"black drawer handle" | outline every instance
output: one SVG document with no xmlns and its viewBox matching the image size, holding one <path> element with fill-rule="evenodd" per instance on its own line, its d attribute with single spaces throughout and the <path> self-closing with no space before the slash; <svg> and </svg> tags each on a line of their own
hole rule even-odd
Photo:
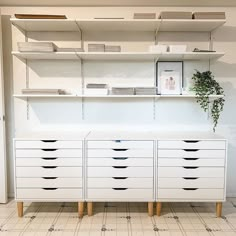
<svg viewBox="0 0 236 236">
<path fill-rule="evenodd" d="M 111 188 L 114 190 L 127 190 L 129 188 Z"/>
<path fill-rule="evenodd" d="M 198 140 L 183 140 L 184 142 L 189 143 L 198 143 L 200 141 Z"/>
<path fill-rule="evenodd" d="M 200 150 L 198 149 L 183 149 L 184 151 L 189 152 L 196 152 Z"/>
<path fill-rule="evenodd" d="M 44 190 L 57 190 L 59 188 L 41 188 Z"/>
<path fill-rule="evenodd" d="M 122 141 L 120 140 L 113 140 L 114 142 L 119 143 Z"/>
<path fill-rule="evenodd" d="M 111 157 L 115 160 L 124 160 L 128 159 L 128 157 Z"/>
<path fill-rule="evenodd" d="M 197 188 L 183 188 L 183 190 L 189 191 L 193 191 L 199 189 Z"/>
<path fill-rule="evenodd" d="M 127 151 L 129 149 L 111 149 L 114 151 Z"/>
<path fill-rule="evenodd" d="M 183 168 L 188 169 L 196 169 L 200 167 L 191 167 L 183 166 Z"/>
<path fill-rule="evenodd" d="M 188 180 L 195 180 L 200 178 L 197 177 L 183 177 L 183 179 Z"/>
<path fill-rule="evenodd" d="M 49 169 L 54 169 L 58 167 L 56 166 L 42 166 L 42 168 Z"/>
<path fill-rule="evenodd" d="M 128 179 L 128 177 L 111 177 L 114 179 Z"/>
<path fill-rule="evenodd" d="M 200 158 L 182 158 L 185 160 L 198 160 Z"/>
<path fill-rule="evenodd" d="M 128 168 L 128 166 L 111 166 L 114 168 L 121 169 Z"/>
<path fill-rule="evenodd" d="M 59 177 L 41 177 L 44 179 L 49 180 L 53 179 L 57 179 Z"/>
<path fill-rule="evenodd" d="M 40 149 L 43 151 L 56 151 L 58 149 Z"/>
<path fill-rule="evenodd" d="M 53 141 L 53 143 L 58 141 L 56 140 L 40 140 L 43 142 L 48 143 L 52 143 Z"/>
<path fill-rule="evenodd" d="M 48 158 L 41 158 L 44 160 L 55 160 L 59 158 L 56 157 L 52 157 Z"/>
</svg>

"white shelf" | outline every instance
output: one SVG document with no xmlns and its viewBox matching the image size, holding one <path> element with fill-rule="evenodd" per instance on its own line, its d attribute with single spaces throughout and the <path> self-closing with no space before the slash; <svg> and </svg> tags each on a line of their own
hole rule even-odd
<svg viewBox="0 0 236 236">
<path fill-rule="evenodd" d="M 11 18 L 11 23 L 25 31 L 77 31 L 80 29 L 83 31 L 150 31 L 154 32 L 159 31 L 197 31 L 210 32 L 215 29 L 223 25 L 227 21 L 223 20 L 203 20 L 189 19 L 183 20 L 175 19 L 171 20 L 167 19 L 162 20 L 160 19 L 75 19 L 23 19 Z"/>
<path fill-rule="evenodd" d="M 78 60 L 79 58 L 75 52 L 48 52 L 50 53 L 44 52 L 19 52 L 16 51 L 12 52 L 12 55 L 16 56 L 21 59 L 39 60 L 74 60 Z"/>
<path fill-rule="evenodd" d="M 204 60 L 217 59 L 223 56 L 225 54 L 222 52 L 208 52 L 210 53 L 203 52 L 201 53 L 197 52 L 175 53 L 165 53 L 161 54 L 148 52 L 113 52 L 115 53 L 109 52 L 71 52 L 57 52 L 47 53 L 29 52 L 25 53 L 21 52 L 13 52 L 11 53 L 19 58 L 34 60 L 40 60 L 44 59 L 44 60 L 48 59 L 48 60 L 52 59 L 71 60 L 81 59 L 86 60 L 142 60 L 167 60 L 165 61 L 172 60 Z"/>
<path fill-rule="evenodd" d="M 79 31 L 79 29 L 74 19 L 23 19 L 11 18 L 11 20 L 12 24 L 16 26 L 25 31 Z"/>
<path fill-rule="evenodd" d="M 35 98 L 178 98 L 196 98 L 196 95 L 47 95 L 41 94 L 37 95 L 33 94 L 34 95 L 19 94 L 15 94 L 12 96 L 20 99 Z M 208 97 L 213 99 L 216 98 L 220 98 L 225 97 L 222 95 L 211 95 Z"/>
<path fill-rule="evenodd" d="M 177 32 L 175 31 L 183 32 L 187 31 L 198 32 L 210 32 L 223 25 L 224 23 L 225 25 L 226 20 L 217 20 L 212 19 L 206 20 L 189 19 L 184 20 L 180 19 L 164 19 L 166 20 L 162 20 L 159 30 L 160 31 L 172 31 Z"/>
</svg>

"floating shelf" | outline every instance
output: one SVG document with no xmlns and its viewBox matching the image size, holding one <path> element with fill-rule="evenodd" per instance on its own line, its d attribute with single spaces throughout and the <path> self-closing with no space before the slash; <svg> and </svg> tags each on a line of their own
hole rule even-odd
<svg viewBox="0 0 236 236">
<path fill-rule="evenodd" d="M 12 23 L 12 24 L 21 29 L 25 31 L 79 31 L 78 25 L 77 25 L 75 20 L 73 19 L 22 19 L 12 18 L 10 19 Z"/>
<path fill-rule="evenodd" d="M 25 31 L 77 31 L 80 29 L 83 31 L 150 31 L 154 32 L 161 31 L 183 31 L 210 32 L 224 24 L 227 20 L 206 20 L 186 19 L 182 20 L 176 19 L 172 20 L 166 19 L 163 20 L 159 19 L 75 19 L 23 19 L 11 18 L 11 23 Z"/>
<path fill-rule="evenodd" d="M 15 94 L 12 96 L 20 99 L 35 98 L 178 98 L 196 98 L 196 95 L 49 95 L 43 94 L 35 95 L 17 94 Z M 211 95 L 208 97 L 213 99 L 216 98 L 220 98 L 225 97 L 222 95 Z"/>
<path fill-rule="evenodd" d="M 138 60 L 142 61 L 149 60 L 167 60 L 165 61 L 172 60 L 204 60 L 217 59 L 223 56 L 225 54 L 222 52 L 208 52 L 210 53 L 203 52 L 201 53 L 197 52 L 175 53 L 162 53 L 162 54 L 146 52 L 113 52 L 115 53 L 109 52 L 71 52 L 57 52 L 47 53 L 29 52 L 25 53 L 21 52 L 13 52 L 11 53 L 19 58 L 34 60 L 43 60 L 41 59 L 48 60 L 54 59 L 69 60 L 76 60 L 78 59 L 87 60 Z"/>
</svg>

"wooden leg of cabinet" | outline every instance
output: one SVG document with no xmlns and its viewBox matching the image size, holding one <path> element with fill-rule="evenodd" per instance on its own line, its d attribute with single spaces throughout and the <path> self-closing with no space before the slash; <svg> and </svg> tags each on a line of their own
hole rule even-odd
<svg viewBox="0 0 236 236">
<path fill-rule="evenodd" d="M 19 217 L 23 217 L 23 202 L 17 202 L 18 218 Z"/>
<path fill-rule="evenodd" d="M 153 202 L 148 202 L 148 214 L 149 216 L 153 216 Z"/>
<path fill-rule="evenodd" d="M 87 204 L 88 216 L 92 216 L 93 214 L 93 203 L 92 202 L 88 202 Z"/>
<path fill-rule="evenodd" d="M 78 210 L 79 218 L 82 218 L 84 213 L 84 202 L 79 202 L 78 205 Z"/>
<path fill-rule="evenodd" d="M 161 202 L 157 202 L 156 205 L 156 212 L 157 216 L 161 216 L 162 203 Z"/>
<path fill-rule="evenodd" d="M 222 202 L 217 202 L 216 205 L 216 213 L 217 217 L 221 217 L 222 213 Z"/>
</svg>

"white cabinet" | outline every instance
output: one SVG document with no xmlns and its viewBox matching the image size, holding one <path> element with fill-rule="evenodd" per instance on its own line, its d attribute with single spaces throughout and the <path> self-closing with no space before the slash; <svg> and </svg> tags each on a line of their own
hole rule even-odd
<svg viewBox="0 0 236 236">
<path fill-rule="evenodd" d="M 188 139 L 184 140 L 158 140 L 157 173 L 157 201 L 161 202 L 178 201 L 215 201 L 221 202 L 225 200 L 226 157 L 226 140 L 197 140 Z"/>
<path fill-rule="evenodd" d="M 27 200 L 36 201 L 60 201 L 64 200 L 73 201 L 78 201 L 83 199 L 83 141 L 79 140 L 72 141 L 62 140 L 53 140 L 49 139 L 41 140 L 19 140 L 15 139 L 15 169 L 16 201 L 23 201 Z"/>
<path fill-rule="evenodd" d="M 86 174 L 86 183 L 87 187 L 86 192 L 86 199 L 90 201 L 154 201 L 154 183 L 153 185 L 154 177 L 154 141 L 150 140 L 108 140 L 104 141 L 100 140 L 95 140 L 91 141 L 87 141 Z"/>
</svg>

